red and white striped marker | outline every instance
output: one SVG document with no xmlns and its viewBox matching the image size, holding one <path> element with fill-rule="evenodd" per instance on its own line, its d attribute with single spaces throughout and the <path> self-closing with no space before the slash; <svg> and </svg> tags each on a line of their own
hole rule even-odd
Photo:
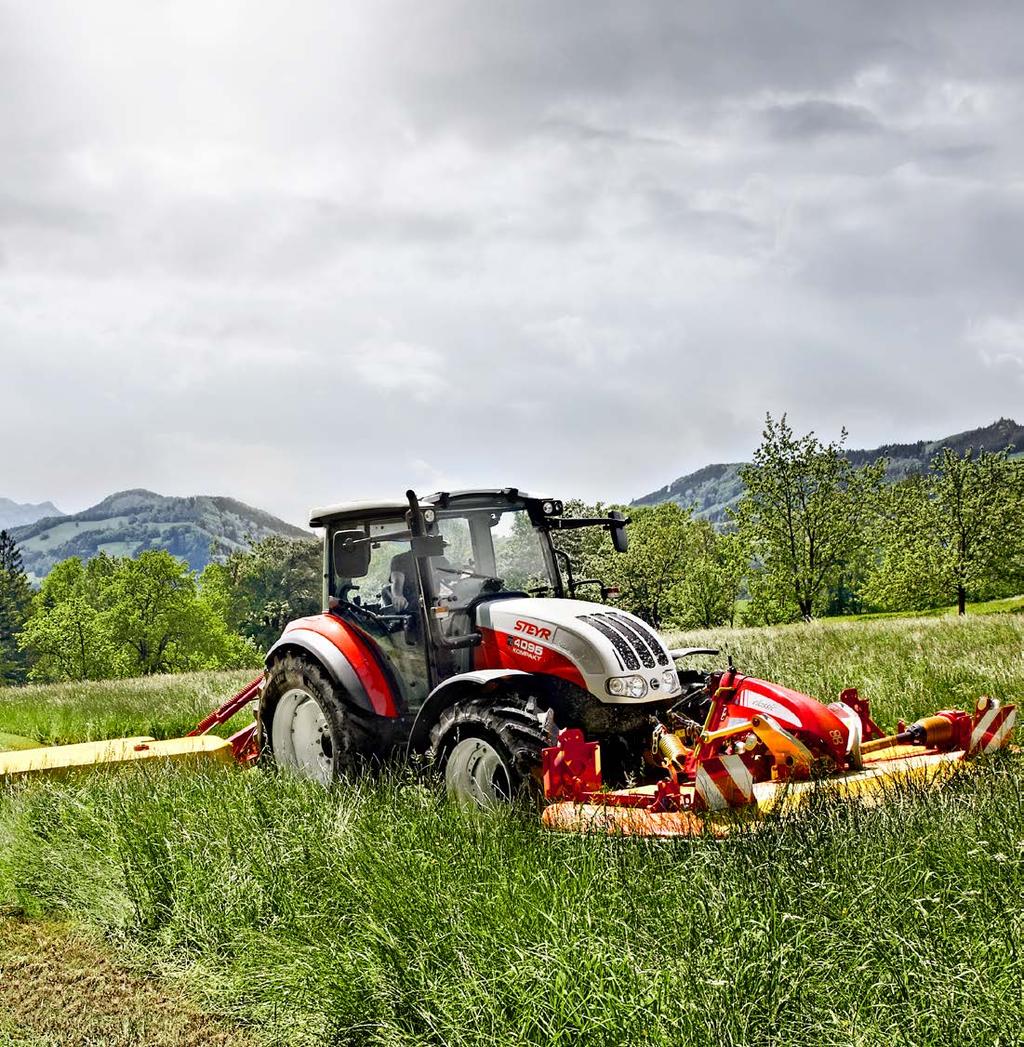
<svg viewBox="0 0 1024 1047">
<path fill-rule="evenodd" d="M 750 804 L 754 801 L 753 778 L 750 770 L 739 755 L 721 755 L 702 762 L 695 773 L 695 792 L 702 802 L 698 807 L 713 811 Z"/>
<path fill-rule="evenodd" d="M 1015 721 L 1015 705 L 1003 706 L 995 699 L 984 698 L 979 700 L 976 712 L 973 720 L 971 736 L 966 755 L 971 756 L 996 751 L 1007 744 L 1012 733 Z"/>
</svg>

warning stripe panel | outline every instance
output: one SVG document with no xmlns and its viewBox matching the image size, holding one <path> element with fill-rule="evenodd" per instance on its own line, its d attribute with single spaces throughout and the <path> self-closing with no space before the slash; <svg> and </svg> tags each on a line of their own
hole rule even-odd
<svg viewBox="0 0 1024 1047">
<path fill-rule="evenodd" d="M 729 776 L 733 785 L 745 802 L 750 803 L 753 797 L 753 778 L 749 769 L 740 756 L 736 755 L 724 755 L 719 758 L 724 769 Z"/>
<path fill-rule="evenodd" d="M 716 782 L 705 766 L 698 767 L 695 778 L 695 787 L 698 794 L 703 800 L 706 809 L 714 811 L 726 809 L 729 805 L 728 801 Z"/>
<path fill-rule="evenodd" d="M 971 733 L 967 755 L 973 755 L 980 752 L 988 753 L 998 750 L 1007 744 L 1014 727 L 1016 710 L 1015 706 L 1001 706 L 994 700 L 987 709 L 977 717 Z"/>
<path fill-rule="evenodd" d="M 740 755 L 721 755 L 703 761 L 697 769 L 695 777 L 695 789 L 705 808 L 712 811 L 744 806 L 754 802 L 754 781 L 750 770 Z"/>
<path fill-rule="evenodd" d="M 989 729 L 1000 714 L 1001 710 L 998 704 L 993 702 L 977 721 L 972 730 L 969 747 L 970 751 L 974 751 L 981 747 L 983 738 L 989 733 Z"/>
<path fill-rule="evenodd" d="M 1006 744 L 1013 729 L 1015 718 L 1015 707 L 1011 706 L 997 710 L 999 714 L 987 728 L 980 741 L 980 747 L 982 752 L 992 752 L 1001 748 Z"/>
</svg>

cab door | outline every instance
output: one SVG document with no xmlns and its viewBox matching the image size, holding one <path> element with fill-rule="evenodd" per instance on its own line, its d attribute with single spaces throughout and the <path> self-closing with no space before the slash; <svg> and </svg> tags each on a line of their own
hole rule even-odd
<svg viewBox="0 0 1024 1047">
<path fill-rule="evenodd" d="M 429 694 L 429 686 L 421 601 L 409 539 L 389 539 L 384 536 L 405 530 L 406 524 L 403 518 L 364 524 L 360 529 L 370 540 L 369 563 L 360 577 L 345 577 L 331 572 L 329 606 L 331 611 L 355 626 L 372 639 L 383 662 L 389 667 L 399 686 L 402 703 L 414 715 Z"/>
</svg>

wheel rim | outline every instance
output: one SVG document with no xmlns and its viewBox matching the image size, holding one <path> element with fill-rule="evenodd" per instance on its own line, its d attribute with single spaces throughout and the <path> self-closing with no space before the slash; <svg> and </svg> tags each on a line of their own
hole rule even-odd
<svg viewBox="0 0 1024 1047">
<path fill-rule="evenodd" d="M 489 808 L 508 802 L 511 797 L 511 777 L 499 751 L 484 738 L 470 737 L 462 740 L 453 747 L 445 766 L 445 781 L 448 794 L 462 805 Z"/>
<path fill-rule="evenodd" d="M 301 688 L 293 688 L 282 695 L 274 712 L 271 733 L 272 746 L 275 760 L 280 766 L 288 767 L 301 776 L 327 784 L 331 782 L 334 770 L 333 739 L 328 719 L 319 703 L 313 695 Z"/>
</svg>

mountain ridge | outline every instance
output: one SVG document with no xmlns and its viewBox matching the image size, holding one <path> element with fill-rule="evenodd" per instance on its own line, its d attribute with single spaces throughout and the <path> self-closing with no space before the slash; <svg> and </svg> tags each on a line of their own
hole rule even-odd
<svg viewBox="0 0 1024 1047">
<path fill-rule="evenodd" d="M 851 449 L 844 453 L 854 466 L 861 466 L 882 457 L 887 458 L 886 480 L 891 482 L 912 474 L 925 472 L 931 459 L 946 446 L 962 454 L 967 449 L 997 451 L 1009 447 L 1014 457 L 1024 455 L 1024 427 L 1012 419 L 1001 418 L 989 425 L 937 439 L 885 444 L 873 449 Z M 739 471 L 748 463 L 736 462 L 707 465 L 631 502 L 633 506 L 654 505 L 673 501 L 685 507 L 694 507 L 694 514 L 717 524 L 728 520 L 728 510 L 735 507 L 743 493 L 744 486 Z"/>
<path fill-rule="evenodd" d="M 9 530 L 16 527 L 27 526 L 45 517 L 59 517 L 64 515 L 50 500 L 40 503 L 18 503 L 8 498 L 0 497 L 0 530 Z"/>
<path fill-rule="evenodd" d="M 74 555 L 86 560 L 100 553 L 134 556 L 148 549 L 166 549 L 199 572 L 210 562 L 273 534 L 291 538 L 310 537 L 310 532 L 282 520 L 265 511 L 226 496 L 165 496 L 139 487 L 113 493 L 80 513 L 45 517 L 10 530 L 21 551 L 25 568 L 32 579 L 41 580 L 57 562 Z"/>
</svg>

